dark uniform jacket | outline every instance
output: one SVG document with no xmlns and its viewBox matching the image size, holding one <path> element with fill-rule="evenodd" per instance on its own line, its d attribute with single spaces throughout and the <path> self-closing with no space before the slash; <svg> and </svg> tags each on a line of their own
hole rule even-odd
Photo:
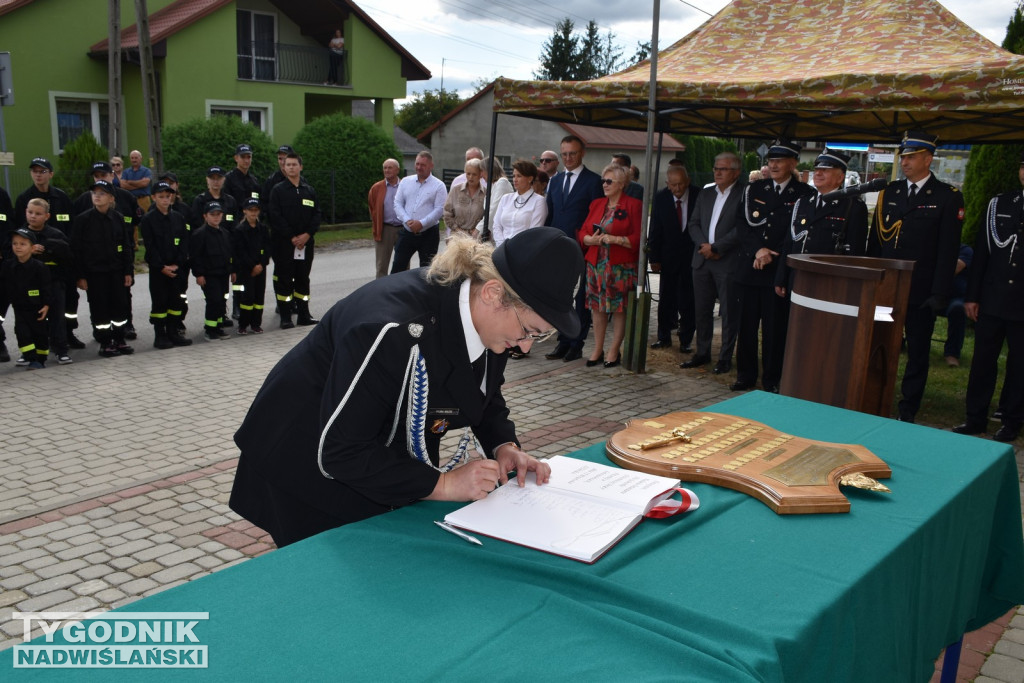
<svg viewBox="0 0 1024 683">
<path fill-rule="evenodd" d="M 49 268 L 39 260 L 31 258 L 23 264 L 15 258 L 9 258 L 0 263 L 0 311 L 6 311 L 9 305 L 16 310 L 36 312 L 44 306 L 49 305 L 51 280 Z"/>
<path fill-rule="evenodd" d="M 658 191 L 653 198 L 648 241 L 649 257 L 650 263 L 662 264 L 662 269 L 671 272 L 690 267 L 694 248 L 693 241 L 680 224 L 675 207 L 675 197 L 667 187 Z M 688 189 L 686 197 L 687 201 L 686 216 L 687 221 L 693 215 L 700 189 L 692 185 Z"/>
<path fill-rule="evenodd" d="M 188 262 L 188 234 L 185 217 L 173 210 L 164 215 L 158 210 L 148 212 L 143 218 L 140 230 L 146 249 L 145 259 L 150 269 L 151 276 L 160 272 L 164 266 L 170 265 L 185 266 Z M 178 275 L 182 275 L 180 267 Z"/>
<path fill-rule="evenodd" d="M 73 264 L 74 260 L 68 238 L 62 231 L 45 224 L 43 229 L 35 233 L 37 243 L 43 246 L 45 250 L 42 254 L 34 254 L 33 258 L 42 262 L 49 268 L 51 281 L 56 287 L 57 283 L 73 282 Z"/>
<path fill-rule="evenodd" d="M 320 226 L 321 214 L 315 191 L 309 184 L 301 180 L 297 186 L 286 179 L 275 186 L 270 193 L 268 215 L 272 239 L 276 242 L 284 242 L 303 233 L 308 233 L 311 237 L 308 244 L 312 245 L 314 236 Z"/>
<path fill-rule="evenodd" d="M 879 194 L 868 242 L 868 256 L 914 261 L 908 305 L 919 306 L 932 297 L 936 297 L 936 306 L 942 308 L 950 296 L 959 249 L 964 211 L 963 195 L 952 185 L 939 181 L 933 174 L 918 191 L 913 201 L 908 200 L 908 186 L 905 178 L 892 182 Z"/>
<path fill-rule="evenodd" d="M 6 238 L 7 233 L 15 229 L 25 218 L 24 214 L 19 220 L 14 214 L 14 208 L 10 197 L 6 190 L 0 187 L 0 237 Z"/>
<path fill-rule="evenodd" d="M 1024 197 L 1020 190 L 999 195 L 991 200 L 985 215 L 985 222 L 978 230 L 965 301 L 979 303 L 979 314 L 994 316 L 1006 320 L 1019 321 L 1024 320 L 1024 265 Z"/>
<path fill-rule="evenodd" d="M 780 253 L 789 232 L 793 208 L 798 199 L 815 194 L 813 189 L 793 176 L 780 195 L 774 191 L 775 182 L 770 179 L 756 181 L 745 187 L 736 228 L 730 238 L 736 242 L 736 261 L 734 275 L 735 281 L 746 285 L 774 287 L 779 257 L 774 257 L 771 264 L 760 270 L 753 268 L 754 256 L 762 247 Z"/>
<path fill-rule="evenodd" d="M 245 200 L 252 198 L 262 199 L 260 183 L 251 172 L 244 173 L 236 167 L 227 173 L 225 177 L 225 183 L 223 189 L 224 193 L 231 195 L 235 200 L 237 207 L 242 207 Z"/>
<path fill-rule="evenodd" d="M 235 227 L 231 234 L 232 250 L 234 261 L 234 270 L 241 277 L 249 276 L 252 270 L 257 264 L 267 266 L 270 260 L 270 253 L 269 232 L 266 226 L 262 221 L 258 221 L 256 226 L 250 226 L 247 221 L 243 219 Z"/>
<path fill-rule="evenodd" d="M 143 213 L 138 204 L 137 197 L 130 192 L 119 187 L 115 187 L 115 202 L 114 207 L 123 217 L 124 222 L 132 227 L 132 231 L 140 223 Z M 91 191 L 86 191 L 75 200 L 73 206 L 73 214 L 76 216 L 88 210 L 93 208 Z"/>
<path fill-rule="evenodd" d="M 10 225 L 11 230 L 24 224 L 28 202 L 34 198 L 40 198 L 46 200 L 50 206 L 50 217 L 47 221 L 48 224 L 60 230 L 66 234 L 70 234 L 73 218 L 77 215 L 74 211 L 72 202 L 66 193 L 51 184 L 46 194 L 41 192 L 33 184 L 16 198 L 14 210 L 14 217 Z"/>
<path fill-rule="evenodd" d="M 241 212 L 234 198 L 224 189 L 220 198 L 214 198 L 209 191 L 198 194 L 194 199 L 191 206 L 190 225 L 193 231 L 204 225 L 204 210 L 207 203 L 211 201 L 221 202 L 224 213 L 221 226 L 228 232 L 241 217 Z"/>
<path fill-rule="evenodd" d="M 286 523 L 301 523 L 300 512 L 288 512 L 289 495 L 337 519 L 337 525 L 357 521 L 427 497 L 435 487 L 440 473 L 411 456 L 407 445 L 408 365 L 413 347 L 417 345 L 424 360 L 429 389 L 426 422 L 422 432 L 431 461 L 436 465 L 442 433 L 470 425 L 488 457 L 499 444 L 517 441 L 501 391 L 507 355 L 486 351 L 486 394 L 482 394 L 469 359 L 459 311 L 459 285 L 445 287 L 425 282 L 422 268 L 372 281 L 333 306 L 316 327 L 277 364 L 258 393 L 234 439 L 241 451 L 239 471 L 247 470 L 282 494 L 266 497 L 265 488 L 237 478 L 229 506 L 247 519 L 274 533 L 275 521 L 267 516 L 273 508 Z"/>
<path fill-rule="evenodd" d="M 204 277 L 208 275 L 227 275 L 234 271 L 232 264 L 232 251 L 229 231 L 221 227 L 215 228 L 205 224 L 200 228 L 192 232 L 189 238 L 189 261 L 192 272 L 196 277 Z"/>
<path fill-rule="evenodd" d="M 790 227 L 779 255 L 775 284 L 789 289 L 791 270 L 785 260 L 788 254 L 835 254 L 862 256 L 866 253 L 868 223 L 866 203 L 857 196 L 830 200 L 818 208 L 817 204 L 820 193 L 816 192 L 810 196 L 798 200 L 791 215 Z"/>
<path fill-rule="evenodd" d="M 94 208 L 76 216 L 74 221 L 71 236 L 71 248 L 75 261 L 75 279 L 87 278 L 88 273 L 119 273 L 125 275 L 134 275 L 133 242 L 133 231 L 130 224 L 124 222 L 122 214 L 112 207 L 105 215 Z"/>
</svg>

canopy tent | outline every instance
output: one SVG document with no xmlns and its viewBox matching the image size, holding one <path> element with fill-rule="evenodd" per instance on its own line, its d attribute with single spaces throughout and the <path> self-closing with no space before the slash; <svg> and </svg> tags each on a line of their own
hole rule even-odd
<svg viewBox="0 0 1024 683">
<path fill-rule="evenodd" d="M 1024 142 L 1024 57 L 1004 51 L 968 27 L 934 0 L 792 0 L 782 3 L 765 0 L 735 0 L 700 27 L 658 55 L 656 131 L 731 137 L 787 137 L 804 140 L 896 142 L 908 128 L 923 128 L 939 136 L 941 142 Z M 599 79 L 577 82 L 496 80 L 495 112 L 607 127 L 646 129 L 651 64 L 645 61 L 625 70 Z"/>
</svg>

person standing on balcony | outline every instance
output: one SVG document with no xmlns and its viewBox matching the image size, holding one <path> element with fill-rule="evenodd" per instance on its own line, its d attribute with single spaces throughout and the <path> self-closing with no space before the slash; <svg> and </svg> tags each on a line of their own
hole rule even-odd
<svg viewBox="0 0 1024 683">
<path fill-rule="evenodd" d="M 345 43 L 341 29 L 336 29 L 333 37 L 329 42 L 329 70 L 328 79 L 323 85 L 339 85 L 339 69 L 343 63 L 345 52 L 344 47 Z"/>
</svg>

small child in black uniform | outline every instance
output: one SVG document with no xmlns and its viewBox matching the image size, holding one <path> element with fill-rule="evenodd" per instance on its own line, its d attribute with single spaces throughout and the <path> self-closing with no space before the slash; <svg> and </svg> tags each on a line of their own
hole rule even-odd
<svg viewBox="0 0 1024 683">
<path fill-rule="evenodd" d="M 51 283 L 48 315 L 49 323 L 49 343 L 59 364 L 65 365 L 73 362 L 70 356 L 65 315 L 65 304 L 67 289 L 75 285 L 71 267 L 73 259 L 67 237 L 64 233 L 48 224 L 50 215 L 48 202 L 40 197 L 28 200 L 25 217 L 26 225 L 34 234 L 37 243 L 32 247 L 32 255 L 49 267 Z"/>
<path fill-rule="evenodd" d="M 50 289 L 50 272 L 46 264 L 32 257 L 32 248 L 36 242 L 35 234 L 27 228 L 20 228 L 11 234 L 11 247 L 15 258 L 4 260 L 0 267 L 0 310 L 4 310 L 9 304 L 15 311 L 15 332 L 20 352 L 28 362 L 27 370 L 43 369 L 49 353 L 49 342 L 47 318 Z"/>
<path fill-rule="evenodd" d="M 219 201 L 210 201 L 205 206 L 203 216 L 206 223 L 197 230 L 193 231 L 189 240 L 190 265 L 197 282 L 203 290 L 205 301 L 204 335 L 207 341 L 226 339 L 231 338 L 221 327 L 225 317 L 229 284 L 235 280 L 235 275 L 232 271 L 232 250 L 228 232 L 220 227 L 225 212 Z"/>
<path fill-rule="evenodd" d="M 240 316 L 237 334 L 263 334 L 262 321 L 266 284 L 266 267 L 269 263 L 269 232 L 265 224 L 260 221 L 260 200 L 256 198 L 249 198 L 243 201 L 243 218 L 236 226 L 231 235 L 236 281 L 236 292 L 239 296 L 240 304 Z"/>
<path fill-rule="evenodd" d="M 143 217 L 140 227 L 146 250 L 146 260 L 150 270 L 149 286 L 151 301 L 150 321 L 155 329 L 154 345 L 157 350 L 189 345 L 193 342 L 181 334 L 181 322 L 183 317 L 180 279 L 187 279 L 188 263 L 188 236 L 186 219 L 171 208 L 177 193 L 167 182 L 158 182 L 153 187 L 151 194 L 153 202 L 151 210 Z"/>
</svg>

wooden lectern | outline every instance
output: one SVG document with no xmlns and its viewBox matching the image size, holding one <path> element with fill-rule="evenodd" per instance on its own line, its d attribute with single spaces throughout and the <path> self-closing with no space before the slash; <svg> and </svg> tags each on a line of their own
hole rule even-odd
<svg viewBox="0 0 1024 683">
<path fill-rule="evenodd" d="M 780 391 L 784 395 L 885 417 L 890 416 L 913 265 L 912 261 L 838 255 L 795 254 L 787 256 L 787 263 L 794 272 L 788 330 Z"/>
</svg>

